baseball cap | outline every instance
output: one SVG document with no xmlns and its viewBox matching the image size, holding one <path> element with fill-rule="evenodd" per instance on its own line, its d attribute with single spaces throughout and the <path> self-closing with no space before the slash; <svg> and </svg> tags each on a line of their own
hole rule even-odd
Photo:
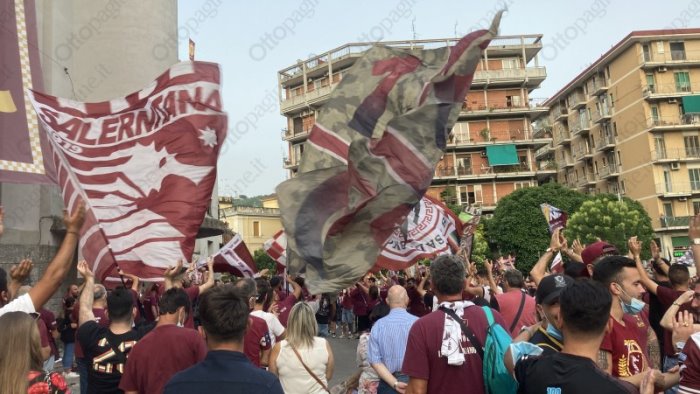
<svg viewBox="0 0 700 394">
<path fill-rule="evenodd" d="M 557 301 L 558 301 L 560 294 L 564 288 L 574 282 L 574 279 L 566 275 L 560 274 L 554 274 L 545 277 L 541 280 L 536 291 L 536 303 L 539 304 L 549 305 Z"/>
<path fill-rule="evenodd" d="M 603 241 L 599 241 L 587 246 L 581 253 L 581 257 L 584 264 L 588 265 L 593 263 L 596 259 L 602 256 L 611 255 L 617 255 L 618 251 L 615 246 Z"/>
</svg>

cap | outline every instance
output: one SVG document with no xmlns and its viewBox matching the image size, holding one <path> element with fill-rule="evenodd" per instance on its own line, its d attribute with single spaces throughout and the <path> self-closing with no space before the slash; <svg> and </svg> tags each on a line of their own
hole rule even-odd
<svg viewBox="0 0 700 394">
<path fill-rule="evenodd" d="M 574 279 L 568 276 L 560 274 L 555 274 L 544 277 L 540 282 L 536 291 L 536 304 L 542 304 L 549 305 L 557 301 L 562 290 L 567 286 L 574 282 Z"/>
<path fill-rule="evenodd" d="M 602 256 L 611 255 L 615 255 L 619 253 L 615 246 L 606 242 L 602 241 L 598 241 L 588 246 L 581 252 L 581 256 L 583 263 L 587 265 L 592 264 L 598 258 Z"/>
</svg>

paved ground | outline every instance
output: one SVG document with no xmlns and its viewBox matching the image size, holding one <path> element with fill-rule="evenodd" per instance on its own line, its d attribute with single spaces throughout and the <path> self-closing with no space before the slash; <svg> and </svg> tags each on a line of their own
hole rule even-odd
<svg viewBox="0 0 700 394">
<path fill-rule="evenodd" d="M 332 387 L 351 375 L 357 370 L 356 361 L 356 351 L 358 340 L 352 339 L 328 338 L 333 351 L 335 362 L 335 371 L 329 387 Z M 73 393 L 80 393 L 79 386 L 79 380 L 76 376 L 75 378 L 66 378 L 70 388 Z"/>
</svg>

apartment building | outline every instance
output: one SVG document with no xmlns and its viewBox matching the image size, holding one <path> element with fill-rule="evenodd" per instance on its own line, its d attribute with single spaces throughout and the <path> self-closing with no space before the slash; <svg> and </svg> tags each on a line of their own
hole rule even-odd
<svg viewBox="0 0 700 394">
<path fill-rule="evenodd" d="M 429 194 L 436 197 L 450 198 L 454 203 L 480 205 L 486 213 L 493 210 L 499 200 L 518 188 L 533 186 L 557 174 L 553 162 L 542 161 L 538 164 L 535 157 L 537 152 L 551 146 L 551 133 L 544 130 L 534 131 L 531 125 L 533 119 L 548 113 L 548 109 L 540 104 L 544 101 L 533 98 L 531 93 L 538 88 L 547 75 L 545 69 L 539 65 L 538 54 L 542 47 L 541 35 L 497 36 L 485 51 L 474 77 L 471 90 L 466 98 L 458 121 L 453 130 L 443 159 L 438 163 Z M 284 158 L 284 168 L 288 169 L 291 177 L 295 176 L 304 147 L 304 143 L 313 124 L 318 110 L 346 72 L 370 45 L 364 44 L 347 44 L 323 54 L 297 63 L 278 72 L 281 112 L 287 119 L 287 127 L 283 129 L 282 138 L 288 142 L 288 156 Z M 393 46 L 426 48 L 454 44 L 456 39 L 423 40 L 387 42 L 383 44 Z"/>
<path fill-rule="evenodd" d="M 273 237 L 282 227 L 280 216 L 280 212 L 276 197 L 273 195 L 263 200 L 263 207 L 243 206 L 235 205 L 232 197 L 226 196 L 220 196 L 218 200 L 219 206 L 219 216 L 228 226 L 234 233 L 238 233 L 244 241 L 251 253 L 263 247 L 264 242 Z M 228 242 L 229 239 L 225 236 L 224 242 Z"/>
<path fill-rule="evenodd" d="M 652 218 L 652 224 L 666 256 L 679 255 L 688 246 L 687 227 L 691 216 L 700 213 L 700 29 L 682 29 L 669 31 L 633 31 L 544 103 L 551 109 L 548 114 L 537 119 L 535 128 L 553 133 L 553 146 L 535 155 L 539 163 L 555 161 L 557 170 L 556 177 L 558 182 L 587 193 L 610 193 L 627 196 L 640 202 Z"/>
</svg>

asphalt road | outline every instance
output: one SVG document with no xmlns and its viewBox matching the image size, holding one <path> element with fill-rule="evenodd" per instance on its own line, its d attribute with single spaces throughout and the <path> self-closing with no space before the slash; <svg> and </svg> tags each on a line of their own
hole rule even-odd
<svg viewBox="0 0 700 394">
<path fill-rule="evenodd" d="M 335 365 L 334 374 L 329 386 L 332 387 L 350 376 L 357 371 L 356 352 L 358 343 L 358 339 L 342 339 L 329 337 L 328 339 L 331 345 L 334 357 Z"/>
</svg>

